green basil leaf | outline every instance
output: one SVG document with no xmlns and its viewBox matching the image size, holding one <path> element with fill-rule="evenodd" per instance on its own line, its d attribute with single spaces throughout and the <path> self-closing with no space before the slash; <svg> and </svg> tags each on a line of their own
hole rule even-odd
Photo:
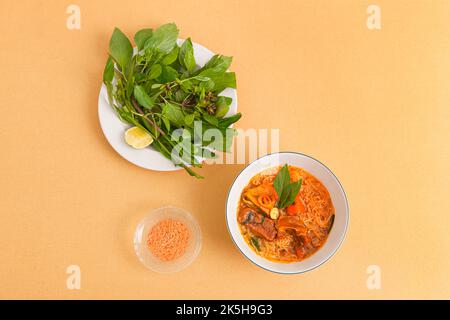
<svg viewBox="0 0 450 320">
<path fill-rule="evenodd" d="M 165 126 L 167 131 L 170 132 L 170 123 L 169 119 L 165 118 L 167 117 L 163 117 L 161 118 Z"/>
<path fill-rule="evenodd" d="M 146 42 L 144 47 L 147 49 L 149 48 L 156 49 L 166 54 L 173 50 L 177 40 L 179 31 L 175 24 L 169 23 L 170 24 L 165 24 L 161 26 L 154 31 L 152 36 Z"/>
<path fill-rule="evenodd" d="M 222 118 L 228 113 L 230 106 L 232 102 L 232 98 L 223 96 L 219 96 L 217 101 L 216 104 L 217 108 L 215 116 L 218 118 Z"/>
<path fill-rule="evenodd" d="M 136 73 L 135 76 L 135 81 L 138 82 L 145 81 L 147 77 L 147 75 L 142 73 Z"/>
<path fill-rule="evenodd" d="M 186 95 L 186 93 L 182 90 L 180 89 L 175 92 L 174 97 L 175 101 L 180 103 L 185 99 Z"/>
<path fill-rule="evenodd" d="M 162 68 L 160 64 L 154 64 L 150 69 L 148 76 L 148 79 L 155 79 L 160 76 L 162 72 Z"/>
<path fill-rule="evenodd" d="M 176 70 L 169 66 L 163 65 L 162 66 L 162 71 L 159 77 L 157 78 L 157 82 L 161 83 L 165 83 L 173 81 L 178 78 L 179 74 Z"/>
<path fill-rule="evenodd" d="M 184 125 L 184 115 L 180 107 L 169 103 L 165 103 L 162 107 L 162 111 L 163 117 L 165 117 L 173 124 L 178 127 L 180 127 Z"/>
<path fill-rule="evenodd" d="M 235 73 L 233 72 L 225 72 L 217 71 L 213 69 L 207 69 L 209 70 L 202 71 L 199 75 L 199 76 L 204 77 L 211 79 L 209 80 L 214 82 L 213 92 L 218 92 L 218 93 L 222 92 L 225 88 L 236 88 L 236 80 Z"/>
<path fill-rule="evenodd" d="M 214 55 L 205 65 L 201 70 L 212 69 L 213 69 L 217 72 L 226 72 L 229 68 L 232 62 L 232 57 L 225 56 L 221 55 Z"/>
<path fill-rule="evenodd" d="M 145 43 L 149 40 L 148 39 L 152 37 L 153 31 L 152 29 L 142 29 L 137 32 L 134 37 L 134 41 L 139 51 L 143 50 L 144 48 Z"/>
<path fill-rule="evenodd" d="M 183 43 L 180 49 L 179 56 L 179 61 L 182 67 L 190 74 L 195 70 L 196 66 L 196 65 L 192 43 L 190 37 L 183 42 Z"/>
<path fill-rule="evenodd" d="M 276 191 L 278 195 L 278 204 L 282 204 L 283 200 L 282 197 L 286 198 L 288 194 L 285 194 L 285 190 L 286 188 L 290 183 L 290 175 L 287 164 L 285 164 L 280 170 L 274 180 L 273 184 Z"/>
<path fill-rule="evenodd" d="M 193 83 L 189 80 L 185 80 L 187 81 L 184 81 L 180 83 L 180 87 L 183 91 L 187 93 L 187 92 L 191 91 L 192 87 L 193 89 Z"/>
<path fill-rule="evenodd" d="M 175 46 L 172 51 L 163 58 L 161 62 L 162 63 L 166 65 L 169 65 L 176 61 L 178 57 L 180 48 L 177 46 Z"/>
<path fill-rule="evenodd" d="M 114 98 L 113 87 L 112 82 L 106 82 L 105 84 L 106 86 L 108 98 L 109 105 L 114 107 Z"/>
<path fill-rule="evenodd" d="M 214 92 L 221 93 L 224 89 L 229 88 L 236 88 L 236 80 L 235 73 L 233 72 L 227 72 L 225 73 L 224 73 L 220 76 L 212 78 L 212 81 L 214 81 Z"/>
<path fill-rule="evenodd" d="M 258 239 L 259 238 L 253 237 L 251 237 L 250 240 L 253 246 L 259 251 L 262 249 L 260 249 L 260 245 Z"/>
<path fill-rule="evenodd" d="M 127 99 L 130 99 L 133 93 L 134 89 L 134 76 L 131 76 L 126 85 L 125 91 L 126 89 L 126 95 Z"/>
<path fill-rule="evenodd" d="M 103 75 L 103 81 L 106 85 L 106 83 L 111 83 L 114 77 L 114 63 L 113 59 L 109 56 L 106 64 L 105 67 Z"/>
<path fill-rule="evenodd" d="M 217 107 L 215 115 L 216 118 L 223 118 L 228 112 L 230 107 L 227 105 L 221 105 Z"/>
<path fill-rule="evenodd" d="M 132 56 L 128 63 L 125 67 L 124 72 L 126 78 L 129 83 L 131 78 L 134 82 L 134 78 L 136 63 L 136 56 Z"/>
<path fill-rule="evenodd" d="M 281 194 L 278 199 L 276 206 L 276 207 L 281 209 L 284 208 L 285 208 L 285 203 L 289 195 L 289 191 L 287 186 L 285 189 L 283 189 Z"/>
<path fill-rule="evenodd" d="M 241 113 L 237 113 L 229 117 L 223 118 L 219 120 L 219 127 L 223 129 L 225 129 L 229 127 L 232 124 L 238 121 L 241 117 L 242 116 Z"/>
<path fill-rule="evenodd" d="M 218 96 L 217 99 L 216 105 L 225 105 L 230 106 L 232 102 L 232 98 L 225 96 Z"/>
<path fill-rule="evenodd" d="M 207 122 L 215 127 L 218 127 L 219 125 L 218 119 L 215 117 L 209 114 L 206 113 L 204 114 L 203 115 L 204 120 L 208 121 Z"/>
<path fill-rule="evenodd" d="M 204 82 L 206 82 L 212 80 L 208 77 L 197 75 L 198 76 L 193 77 L 193 79 Z"/>
<path fill-rule="evenodd" d="M 280 208 L 285 208 L 289 206 L 294 203 L 296 197 L 300 190 L 302 183 L 302 179 L 299 180 L 299 181 L 289 184 L 286 189 L 288 194 L 284 202 Z"/>
<path fill-rule="evenodd" d="M 195 118 L 195 116 L 192 112 L 192 114 L 188 114 L 184 117 L 184 121 L 186 125 L 190 127 L 193 123 Z"/>
<path fill-rule="evenodd" d="M 155 103 L 153 99 L 147 94 L 142 86 L 137 85 L 135 86 L 134 87 L 134 96 L 139 104 L 143 107 L 147 109 L 152 109 Z"/>
<path fill-rule="evenodd" d="M 210 80 L 202 82 L 199 85 L 199 87 L 203 89 L 204 90 L 206 91 L 204 92 L 208 92 L 213 90 L 215 85 L 214 81 Z"/>
<path fill-rule="evenodd" d="M 129 40 L 125 34 L 117 28 L 115 28 L 109 44 L 110 54 L 123 70 L 126 68 L 131 59 L 133 55 L 133 49 L 131 44 Z"/>
</svg>

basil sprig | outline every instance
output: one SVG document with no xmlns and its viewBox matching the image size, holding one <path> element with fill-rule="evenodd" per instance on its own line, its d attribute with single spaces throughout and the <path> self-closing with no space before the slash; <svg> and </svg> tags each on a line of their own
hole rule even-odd
<svg viewBox="0 0 450 320">
<path fill-rule="evenodd" d="M 291 183 L 290 178 L 290 174 L 286 163 L 279 172 L 276 177 L 274 181 L 274 187 L 278 195 L 278 199 L 276 205 L 277 208 L 281 209 L 285 208 L 294 203 L 296 197 L 300 190 L 302 183 L 302 179 L 296 182 Z"/>
</svg>

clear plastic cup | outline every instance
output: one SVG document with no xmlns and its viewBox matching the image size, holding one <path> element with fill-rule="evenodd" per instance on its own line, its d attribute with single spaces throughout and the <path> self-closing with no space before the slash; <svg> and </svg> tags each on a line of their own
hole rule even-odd
<svg viewBox="0 0 450 320">
<path fill-rule="evenodd" d="M 160 273 L 172 273 L 180 271 L 188 267 L 197 257 L 201 249 L 202 239 L 201 230 L 199 225 L 195 218 L 187 211 L 173 206 L 165 206 L 152 211 L 140 221 L 136 229 L 134 237 L 134 246 L 136 254 L 139 259 L 145 266 L 153 271 Z M 186 225 L 190 232 L 190 236 L 188 245 L 184 254 L 180 257 L 170 261 L 163 261 L 153 255 L 147 245 L 147 237 L 152 227 L 159 222 L 166 219 L 171 219 L 181 221 Z"/>
</svg>

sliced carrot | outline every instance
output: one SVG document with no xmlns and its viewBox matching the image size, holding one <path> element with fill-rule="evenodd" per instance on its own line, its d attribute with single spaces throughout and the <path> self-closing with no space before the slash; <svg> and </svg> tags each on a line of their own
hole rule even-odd
<svg viewBox="0 0 450 320">
<path fill-rule="evenodd" d="M 266 194 L 263 194 L 258 197 L 258 203 L 262 206 L 268 208 L 273 208 L 273 207 L 275 204 L 275 199 L 274 199 L 270 196 Z"/>
<path fill-rule="evenodd" d="M 257 186 L 246 191 L 244 195 L 247 198 L 264 212 L 269 215 L 270 210 L 275 206 L 277 199 L 277 195 L 273 185 L 266 183 Z"/>
<path fill-rule="evenodd" d="M 287 214 L 293 216 L 307 212 L 306 211 L 306 209 L 302 201 L 298 195 L 294 203 L 286 208 L 286 210 Z"/>
<path fill-rule="evenodd" d="M 286 213 L 291 216 L 297 215 L 297 208 L 294 203 L 293 205 L 288 206 L 286 209 Z"/>
</svg>

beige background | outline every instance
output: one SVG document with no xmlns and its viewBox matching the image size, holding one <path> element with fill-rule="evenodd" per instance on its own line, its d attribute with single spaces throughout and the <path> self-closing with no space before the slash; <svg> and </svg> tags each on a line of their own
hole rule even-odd
<svg viewBox="0 0 450 320">
<path fill-rule="evenodd" d="M 0 143 L 0 298 L 428 298 L 450 298 L 450 196 L 450 126 L 450 1 L 374 1 L 382 8 L 382 30 L 373 32 L 366 28 L 366 8 L 373 1 L 236 1 L 91 1 L 77 0 L 82 16 L 81 30 L 67 30 L 66 23 L 68 1 L 0 1 L 1 118 Z M 241 255 L 230 240 L 224 221 L 225 198 L 230 184 L 243 165 L 209 166 L 202 170 L 207 179 L 199 181 L 187 176 L 184 172 L 160 173 L 143 170 L 129 163 L 114 152 L 103 136 L 97 119 L 97 100 L 110 35 L 115 25 L 131 36 L 140 28 L 157 26 L 170 21 L 177 22 L 183 38 L 187 36 L 217 52 L 234 56 L 233 70 L 238 74 L 239 109 L 244 114 L 238 128 L 281 128 L 281 150 L 299 151 L 320 159 L 336 173 L 347 192 L 351 210 L 350 227 L 344 244 L 332 260 L 318 269 L 303 275 L 281 276 L 258 269 Z M 200 222 L 204 235 L 204 246 L 199 258 L 189 269 L 174 275 L 159 275 L 146 270 L 133 255 L 132 238 L 135 225 L 149 210 L 167 204 L 177 205 L 193 212 Z M 66 290 L 66 266 L 78 264 L 82 272 L 82 290 Z M 380 265 L 382 272 L 382 290 L 368 290 L 366 268 L 372 264 Z"/>
</svg>

